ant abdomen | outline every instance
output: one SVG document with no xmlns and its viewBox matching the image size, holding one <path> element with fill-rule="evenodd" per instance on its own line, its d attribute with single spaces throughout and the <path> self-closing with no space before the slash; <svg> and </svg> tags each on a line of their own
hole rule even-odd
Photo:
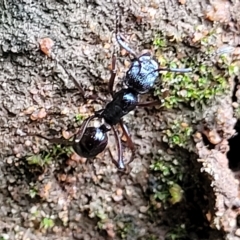
<svg viewBox="0 0 240 240">
<path fill-rule="evenodd" d="M 91 158 L 96 156 L 100 153 L 103 152 L 106 147 L 108 143 L 108 140 L 107 131 L 101 127 L 95 128 L 97 127 L 87 127 L 80 141 L 76 141 L 76 139 L 74 140 L 73 147 L 74 151 L 80 156 L 87 158 Z"/>
</svg>

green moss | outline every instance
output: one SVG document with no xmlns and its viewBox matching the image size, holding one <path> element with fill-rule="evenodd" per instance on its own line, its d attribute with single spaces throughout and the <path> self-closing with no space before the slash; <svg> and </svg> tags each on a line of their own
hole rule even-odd
<svg viewBox="0 0 240 240">
<path fill-rule="evenodd" d="M 75 119 L 77 123 L 78 122 L 81 123 L 83 121 L 84 117 L 84 116 L 79 113 L 75 115 Z"/>
<path fill-rule="evenodd" d="M 170 204 L 175 204 L 181 201 L 183 197 L 183 191 L 181 187 L 179 187 L 181 186 L 177 184 L 173 184 L 170 188 L 169 190 L 171 197 L 170 202 L 172 203 Z"/>
<path fill-rule="evenodd" d="M 35 198 L 38 193 L 38 192 L 37 188 L 33 187 L 30 189 L 29 190 L 29 195 L 31 198 Z"/>
<path fill-rule="evenodd" d="M 49 153 L 42 154 L 32 155 L 26 158 L 27 161 L 29 165 L 37 165 L 42 167 L 50 164 L 52 160 L 51 154 L 50 153 Z"/>
<path fill-rule="evenodd" d="M 178 119 L 177 119 L 170 123 L 168 125 L 168 129 L 166 129 L 162 131 L 163 137 L 163 141 L 169 144 L 169 145 L 172 149 L 174 146 L 184 147 L 182 148 L 188 148 L 193 131 L 192 127 L 190 126 L 186 123 Z"/>
<path fill-rule="evenodd" d="M 69 156 L 74 152 L 71 146 L 67 146 L 55 145 L 50 151 L 51 156 L 55 158 L 57 158 L 62 155 L 66 155 Z"/>
<path fill-rule="evenodd" d="M 223 68 L 227 68 L 228 72 L 219 70 L 217 67 L 203 62 L 203 55 L 206 54 L 206 59 L 211 57 L 214 51 L 211 44 L 212 38 L 214 38 L 214 34 L 212 33 L 201 39 L 200 44 L 203 47 L 202 52 L 197 53 L 189 57 L 185 57 L 169 59 L 169 48 L 174 45 L 171 43 L 166 43 L 163 38 L 158 36 L 154 39 L 153 44 L 156 50 L 156 56 L 162 67 L 183 68 L 187 67 L 187 68 L 191 67 L 194 70 L 190 73 L 184 73 L 162 72 L 161 75 L 161 79 L 155 86 L 154 93 L 162 102 L 163 107 L 169 108 L 175 108 L 179 106 L 180 103 L 190 107 L 202 106 L 208 103 L 217 95 L 223 94 L 229 90 L 228 83 L 228 78 L 231 73 L 236 72 L 237 68 L 230 65 L 229 59 L 224 56 L 220 56 L 218 64 L 218 67 Z M 164 47 L 168 44 L 168 48 Z M 179 46 L 175 46 L 177 49 Z"/>
<path fill-rule="evenodd" d="M 240 72 L 240 70 L 239 66 L 238 66 L 233 63 L 229 65 L 228 68 L 228 72 L 230 76 L 238 76 Z"/>
<path fill-rule="evenodd" d="M 158 238 L 158 236 L 152 234 L 152 235 L 149 236 L 145 239 L 150 240 L 157 240 Z"/>
<path fill-rule="evenodd" d="M 228 88 L 227 81 L 226 77 L 219 74 L 213 68 L 202 65 L 198 66 L 199 65 L 190 64 L 194 73 L 178 74 L 170 72 L 163 73 L 161 77 L 161 87 L 163 90 L 159 91 L 160 85 L 156 86 L 154 93 L 156 97 L 157 95 L 162 101 L 162 105 L 167 108 L 172 108 L 176 107 L 181 103 L 194 107 L 199 104 L 202 105 L 207 103 L 211 100 L 217 95 L 223 94 Z M 170 67 L 177 67 L 177 65 L 172 63 Z"/>
<path fill-rule="evenodd" d="M 67 154 L 65 155 L 69 156 L 73 153 L 73 149 L 71 147 L 67 146 L 55 145 L 53 148 L 48 151 L 44 151 L 38 154 L 34 154 L 26 157 L 26 159 L 29 165 L 34 165 L 44 167 L 52 163 L 53 160 L 58 158 L 62 155 Z"/>
<path fill-rule="evenodd" d="M 235 109 L 234 110 L 234 116 L 238 119 L 240 119 L 240 106 Z"/>
<path fill-rule="evenodd" d="M 122 239 L 129 239 L 129 236 L 133 236 L 135 231 L 134 230 L 134 225 L 133 223 L 129 221 L 130 222 L 123 222 L 123 223 L 118 225 L 117 232 L 118 236 Z"/>
<path fill-rule="evenodd" d="M 53 219 L 51 219 L 46 217 L 44 218 L 43 218 L 40 224 L 40 228 L 49 229 L 50 229 L 54 226 L 54 222 Z"/>
<path fill-rule="evenodd" d="M 156 189 L 154 195 L 154 199 L 162 202 L 165 204 L 168 202 L 172 204 L 174 204 L 181 201 L 183 197 L 183 191 L 180 185 L 183 179 L 184 174 L 185 170 L 181 163 L 182 162 L 177 159 L 165 159 L 162 157 L 156 157 L 153 162 L 150 166 L 150 169 L 153 171 L 157 174 L 158 172 L 159 176 L 158 189 Z"/>
<path fill-rule="evenodd" d="M 167 46 L 167 42 L 165 38 L 162 34 L 158 34 L 153 41 L 153 45 L 156 47 L 160 48 L 165 47 Z"/>
<path fill-rule="evenodd" d="M 173 240 L 188 239 L 188 237 L 186 236 L 188 236 L 185 225 L 183 224 L 179 225 L 176 226 L 176 227 L 172 229 L 166 234 L 165 239 L 168 240 Z"/>
</svg>

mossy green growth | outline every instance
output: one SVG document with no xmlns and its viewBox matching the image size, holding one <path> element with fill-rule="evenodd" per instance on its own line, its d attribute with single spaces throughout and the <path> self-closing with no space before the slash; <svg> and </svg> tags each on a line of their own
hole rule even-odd
<svg viewBox="0 0 240 240">
<path fill-rule="evenodd" d="M 84 117 L 84 116 L 79 113 L 75 115 L 75 118 L 76 122 L 81 123 L 83 121 Z"/>
<path fill-rule="evenodd" d="M 48 151 L 44 151 L 38 154 L 34 154 L 26 157 L 26 159 L 29 165 L 35 165 L 43 167 L 48 165 L 52 163 L 53 160 L 64 154 L 70 156 L 72 152 L 73 154 L 73 150 L 71 147 L 67 146 L 55 145 L 53 148 Z"/>
<path fill-rule="evenodd" d="M 180 185 L 183 179 L 183 176 L 185 171 L 183 166 L 182 165 L 180 160 L 171 158 L 169 159 L 165 159 L 162 157 L 156 157 L 152 164 L 150 165 L 150 169 L 155 172 L 160 174 L 159 181 L 158 186 L 159 184 L 159 189 L 156 189 L 154 196 L 155 199 L 160 201 L 164 203 L 171 202 L 169 203 L 174 204 L 181 201 L 183 197 L 183 191 Z"/>
<path fill-rule="evenodd" d="M 130 215 L 117 215 L 114 221 L 116 224 L 116 230 L 117 234 L 120 239 L 136 239 L 139 233 L 139 230 L 137 225 L 135 224 L 136 222 L 135 218 Z"/>
<path fill-rule="evenodd" d="M 169 144 L 170 147 L 173 148 L 175 146 L 186 148 L 189 146 L 190 140 L 193 133 L 193 128 L 189 125 L 187 123 L 183 122 L 178 119 L 177 119 L 168 125 L 169 128 L 162 131 L 163 137 L 163 141 Z"/>
<path fill-rule="evenodd" d="M 54 225 L 54 220 L 50 218 L 44 217 L 46 218 L 43 218 L 40 224 L 40 228 L 49 229 L 51 229 Z"/>
<path fill-rule="evenodd" d="M 133 223 L 129 221 L 130 222 L 125 222 L 121 224 L 118 225 L 117 232 L 118 236 L 122 239 L 127 239 L 130 237 L 128 236 L 133 236 L 134 234 L 134 225 Z"/>
<path fill-rule="evenodd" d="M 9 233 L 2 233 L 0 237 L 0 240 L 10 240 L 11 239 L 8 234 Z"/>
<path fill-rule="evenodd" d="M 167 46 L 167 42 L 165 37 L 161 34 L 158 34 L 153 41 L 153 45 L 159 48 L 165 47 Z"/>
<path fill-rule="evenodd" d="M 38 191 L 36 187 L 33 187 L 29 189 L 29 195 L 32 199 L 35 198 L 38 193 Z"/>
<path fill-rule="evenodd" d="M 42 167 L 48 165 L 52 162 L 52 158 L 50 153 L 46 153 L 48 154 L 42 154 L 32 155 L 26 158 L 27 161 L 29 165 L 37 165 Z"/>
<path fill-rule="evenodd" d="M 186 236 L 188 236 L 185 225 L 183 224 L 179 225 L 175 226 L 176 227 L 172 229 L 166 234 L 165 239 L 168 240 L 173 240 L 188 239 L 188 237 Z"/>
<path fill-rule="evenodd" d="M 220 95 L 224 93 L 228 88 L 227 81 L 226 77 L 216 72 L 213 68 L 203 65 L 197 66 L 199 65 L 190 64 L 193 70 L 192 73 L 179 74 L 171 72 L 162 73 L 161 80 L 161 86 L 157 85 L 155 89 L 154 94 L 160 98 L 164 107 L 168 108 L 172 108 L 176 107 L 181 103 L 194 107 L 200 104 L 200 105 L 208 103 L 209 100 L 213 99 L 216 95 Z M 178 67 L 176 63 L 171 63 L 170 67 L 174 68 Z"/>
<path fill-rule="evenodd" d="M 233 63 L 228 66 L 228 70 L 229 76 L 238 76 L 240 72 L 240 67 L 238 66 Z"/>
<path fill-rule="evenodd" d="M 172 185 L 169 189 L 169 190 L 171 197 L 169 201 L 173 204 L 175 204 L 179 202 L 183 199 L 183 191 L 180 185 L 179 185 L 175 183 L 175 184 Z"/>
<path fill-rule="evenodd" d="M 239 106 L 235 109 L 234 110 L 234 116 L 238 119 L 240 119 L 240 106 Z"/>
<path fill-rule="evenodd" d="M 229 67 L 228 72 L 219 70 L 216 66 L 210 65 L 202 62 L 202 57 L 197 56 L 185 57 L 180 59 L 174 58 L 170 55 L 172 59 L 169 59 L 169 49 L 173 44 L 164 40 L 164 36 L 160 35 L 157 35 L 153 42 L 156 51 L 155 55 L 162 67 L 181 68 L 192 68 L 193 72 L 187 73 L 161 72 L 161 76 L 158 83 L 155 84 L 154 95 L 159 97 L 162 102 L 163 107 L 169 108 L 176 108 L 179 104 L 183 103 L 192 107 L 200 106 L 206 104 L 210 101 L 217 95 L 223 94 L 229 89 L 228 84 L 228 78 L 231 72 L 236 72 L 236 67 L 234 67 L 222 56 L 219 58 L 221 59 L 220 68 L 224 65 Z M 215 35 L 211 34 L 204 38 L 204 44 L 208 43 L 207 38 L 208 40 Z M 206 58 L 210 57 L 213 51 L 213 49 L 209 52 L 205 50 Z M 208 46 L 211 46 L 210 42 Z"/>
<path fill-rule="evenodd" d="M 119 235 L 120 233 L 121 239 L 126 239 L 130 231 L 131 231 L 132 225 L 131 223 L 125 223 L 123 229 L 122 227 L 121 231 L 118 231 Z"/>
<path fill-rule="evenodd" d="M 65 146 L 59 145 L 55 145 L 50 151 L 51 156 L 55 158 L 57 158 L 62 155 L 67 154 L 65 155 L 69 156 L 74 152 L 71 146 Z"/>
<path fill-rule="evenodd" d="M 104 226 L 107 220 L 108 220 L 108 216 L 104 211 L 103 209 L 100 209 L 96 211 L 96 216 L 97 216 L 99 220 L 98 219 L 97 225 L 99 229 L 104 229 Z"/>
</svg>

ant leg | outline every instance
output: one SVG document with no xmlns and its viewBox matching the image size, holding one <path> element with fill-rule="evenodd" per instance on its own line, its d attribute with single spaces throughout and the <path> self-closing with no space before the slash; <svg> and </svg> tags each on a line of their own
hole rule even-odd
<svg viewBox="0 0 240 240">
<path fill-rule="evenodd" d="M 56 54 L 54 54 L 50 52 L 48 52 L 50 53 L 46 55 L 49 57 L 62 67 L 67 74 L 71 78 L 75 85 L 78 89 L 82 95 L 83 96 L 85 96 L 85 92 L 84 90 L 73 75 L 61 64 L 55 55 Z M 45 51 L 44 54 L 46 54 Z"/>
<path fill-rule="evenodd" d="M 161 102 L 157 100 L 155 101 L 144 102 L 140 103 L 142 102 L 138 103 L 137 102 L 137 107 L 146 107 L 153 106 L 161 104 Z"/>
<path fill-rule="evenodd" d="M 55 59 L 57 63 L 58 64 L 62 67 L 69 77 L 70 77 L 74 84 L 77 88 L 81 94 L 84 99 L 86 100 L 90 99 L 88 100 L 96 100 L 98 99 L 104 102 L 106 101 L 106 100 L 93 94 L 91 95 L 86 95 L 86 94 L 83 88 L 72 74 L 58 61 Z"/>
<path fill-rule="evenodd" d="M 119 45 L 132 55 L 133 55 L 135 59 L 139 59 L 137 58 L 137 54 L 134 52 L 135 51 L 131 49 L 124 41 L 123 35 L 122 37 L 119 32 L 118 34 L 117 32 L 116 37 L 116 39 Z"/>
<path fill-rule="evenodd" d="M 85 92 L 81 85 L 80 85 L 76 79 L 73 75 L 73 74 L 68 71 L 59 61 L 57 61 L 57 65 L 58 63 L 64 70 L 67 74 L 72 80 L 74 84 L 78 89 L 80 93 L 81 93 L 84 98 L 85 96 Z"/>
<path fill-rule="evenodd" d="M 31 134 L 28 136 L 35 136 L 46 140 L 50 142 L 50 143 L 59 144 L 63 144 L 67 146 L 73 145 L 72 144 L 72 142 L 68 140 L 60 138 L 49 138 L 44 136 L 40 134 Z"/>
<path fill-rule="evenodd" d="M 113 162 L 117 167 L 118 169 L 123 170 L 125 169 L 123 158 L 123 154 L 121 141 L 117 132 L 115 128 L 113 127 L 115 126 L 111 126 L 112 130 L 113 130 L 115 139 L 117 144 L 118 154 L 118 161 L 115 161 L 113 157 L 112 156 L 111 151 L 110 153 L 113 160 Z"/>
<path fill-rule="evenodd" d="M 112 57 L 111 75 L 109 80 L 108 89 L 109 93 L 113 96 L 113 90 L 114 82 L 116 75 L 116 54 L 113 54 Z"/>
<path fill-rule="evenodd" d="M 108 151 L 112 160 L 112 162 L 118 169 L 118 162 L 115 160 L 111 151 L 108 147 L 107 149 Z"/>
<path fill-rule="evenodd" d="M 135 148 L 134 143 L 133 143 L 130 135 L 126 125 L 124 123 L 122 119 L 120 121 L 120 125 L 122 129 L 125 136 L 126 136 L 127 140 L 128 147 L 129 147 L 132 153 L 132 155 L 128 163 L 126 164 L 128 165 L 134 160 L 135 154 Z"/>
<path fill-rule="evenodd" d="M 49 138 L 44 136 L 40 134 L 31 134 L 28 136 L 36 136 L 44 139 L 50 142 L 51 143 L 59 144 L 63 144 L 67 146 L 68 146 L 72 145 L 72 141 L 66 140 L 67 139 L 57 138 Z M 90 117 L 86 119 L 85 119 L 81 127 L 76 134 L 74 140 L 75 142 L 79 142 L 81 139 L 89 123 L 93 118 L 97 117 L 98 116 L 94 115 Z"/>
<path fill-rule="evenodd" d="M 132 55 L 137 59 L 137 55 L 136 54 L 124 41 L 125 40 L 123 36 L 120 33 L 120 29 L 121 15 L 119 11 L 118 12 L 119 8 L 119 5 L 117 1 L 114 1 L 115 16 L 116 17 L 115 22 L 116 26 L 115 24 L 116 32 L 116 39 L 119 45 Z"/>
<path fill-rule="evenodd" d="M 94 114 L 94 115 L 87 118 L 87 120 L 86 118 L 78 131 L 75 136 L 74 141 L 76 143 L 80 142 L 88 125 L 91 120 L 99 116 L 96 115 L 98 114 Z"/>
<path fill-rule="evenodd" d="M 78 82 L 74 76 L 60 63 L 54 53 L 51 52 L 51 48 L 52 48 L 54 44 L 52 40 L 48 38 L 44 38 L 46 39 L 43 39 L 39 42 L 41 51 L 51 59 L 53 60 L 62 67 L 67 74 L 71 78 L 75 85 L 78 89 L 82 95 L 82 97 L 86 100 L 90 99 L 91 100 L 96 100 L 98 99 L 104 102 L 106 102 L 106 100 L 101 98 L 96 95 L 92 94 L 87 96 L 83 88 Z"/>
</svg>

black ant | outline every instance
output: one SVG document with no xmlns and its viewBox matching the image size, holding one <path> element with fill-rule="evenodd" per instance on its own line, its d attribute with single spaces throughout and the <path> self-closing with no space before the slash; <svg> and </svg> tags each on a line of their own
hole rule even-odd
<svg viewBox="0 0 240 240">
<path fill-rule="evenodd" d="M 107 145 L 108 141 L 107 131 L 112 130 L 117 143 L 118 155 L 118 159 L 117 161 L 112 157 L 114 163 L 118 169 L 123 170 L 125 169 L 125 164 L 123 158 L 122 142 L 115 127 L 115 125 L 119 123 L 127 139 L 127 143 L 132 152 L 131 158 L 127 164 L 133 161 L 134 155 L 134 145 L 126 127 L 121 118 L 127 114 L 138 106 L 150 106 L 157 102 L 153 102 L 141 103 L 137 100 L 139 95 L 149 92 L 153 87 L 159 75 L 159 71 L 166 71 L 186 73 L 192 71 L 190 68 L 185 69 L 165 68 L 161 68 L 156 59 L 152 57 L 150 53 L 146 53 L 138 57 L 134 51 L 126 44 L 119 32 L 119 24 L 117 18 L 116 23 L 116 39 L 119 45 L 127 51 L 128 53 L 134 57 L 130 67 L 125 76 L 124 81 L 126 87 L 114 93 L 113 88 L 116 75 L 116 57 L 113 53 L 112 60 L 112 68 L 108 86 L 108 90 L 112 96 L 112 100 L 102 109 L 94 113 L 94 115 L 86 118 L 77 133 L 75 134 L 73 142 L 65 141 L 61 139 L 51 139 L 38 135 L 36 135 L 55 143 L 63 143 L 70 144 L 78 155 L 87 158 L 92 158 L 103 152 Z M 94 119 L 94 118 L 103 119 L 105 123 L 98 127 L 88 127 L 90 121 Z M 84 91 L 75 78 L 63 67 L 73 80 L 73 81 L 84 97 Z M 97 96 L 90 95 L 89 99 L 97 99 Z"/>
</svg>

